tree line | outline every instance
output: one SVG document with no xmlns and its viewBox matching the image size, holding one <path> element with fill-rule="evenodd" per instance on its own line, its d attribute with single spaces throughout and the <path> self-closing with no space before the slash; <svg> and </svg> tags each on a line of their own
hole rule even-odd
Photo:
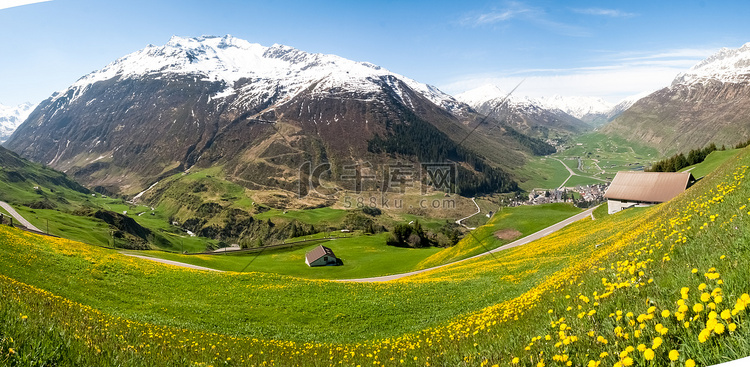
<svg viewBox="0 0 750 367">
<path fill-rule="evenodd" d="M 716 150 L 725 150 L 724 145 L 720 149 L 713 143 L 711 143 L 702 149 L 692 149 L 687 155 L 680 153 L 656 162 L 651 165 L 652 166 L 644 171 L 648 172 L 677 172 L 682 169 L 689 166 L 703 162 L 708 155 Z"/>
</svg>

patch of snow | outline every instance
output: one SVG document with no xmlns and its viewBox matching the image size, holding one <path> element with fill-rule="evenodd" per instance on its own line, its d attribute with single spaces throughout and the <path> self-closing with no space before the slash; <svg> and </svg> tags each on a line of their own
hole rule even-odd
<svg viewBox="0 0 750 367">
<path fill-rule="evenodd" d="M 131 202 L 134 202 L 141 197 L 141 196 L 154 187 L 160 182 L 158 181 L 156 182 L 150 186 L 145 190 L 141 192 L 134 196 Z"/>
</svg>

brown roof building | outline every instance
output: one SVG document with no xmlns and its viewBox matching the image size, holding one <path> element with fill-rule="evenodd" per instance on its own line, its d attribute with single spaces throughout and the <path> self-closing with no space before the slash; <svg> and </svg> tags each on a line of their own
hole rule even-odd
<svg viewBox="0 0 750 367">
<path fill-rule="evenodd" d="M 327 247 L 320 245 L 306 253 L 306 264 L 311 267 L 319 266 L 336 265 L 341 265 L 341 261 L 336 257 L 331 249 Z"/>
<path fill-rule="evenodd" d="M 668 201 L 675 197 L 687 189 L 695 180 L 691 173 L 658 172 L 620 171 L 615 177 L 606 192 L 604 197 L 608 199 L 608 211 L 611 215 L 623 209 L 635 206 L 646 206 Z"/>
</svg>

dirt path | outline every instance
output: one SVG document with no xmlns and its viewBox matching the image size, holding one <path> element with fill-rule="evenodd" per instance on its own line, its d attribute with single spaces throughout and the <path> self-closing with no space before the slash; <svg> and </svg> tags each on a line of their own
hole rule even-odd
<svg viewBox="0 0 750 367">
<path fill-rule="evenodd" d="M 224 271 L 199 266 L 180 262 L 151 257 L 121 252 L 122 255 L 134 257 L 153 261 L 171 265 L 199 270 L 222 272 Z"/>
<path fill-rule="evenodd" d="M 11 206 L 7 202 L 0 201 L 0 206 L 4 209 L 14 218 L 22 225 L 28 229 L 38 232 L 42 232 L 41 230 L 34 226 L 24 218 Z"/>
<path fill-rule="evenodd" d="M 466 228 L 472 230 L 477 228 L 471 228 L 461 223 L 463 221 L 472 217 L 480 213 L 482 211 L 481 210 L 478 204 L 476 203 L 475 198 L 470 199 L 472 200 L 472 201 L 475 205 L 478 211 L 473 214 L 466 217 L 460 219 L 456 221 L 456 223 L 465 227 Z"/>
<path fill-rule="evenodd" d="M 563 228 L 568 225 L 580 220 L 591 215 L 596 207 L 594 207 L 576 215 L 550 226 L 523 238 L 489 251 L 461 260 L 446 264 L 425 269 L 399 274 L 385 276 L 366 278 L 352 279 L 336 280 L 344 282 L 384 282 L 398 279 L 437 269 L 464 261 L 476 258 L 526 244 L 551 234 Z"/>
</svg>

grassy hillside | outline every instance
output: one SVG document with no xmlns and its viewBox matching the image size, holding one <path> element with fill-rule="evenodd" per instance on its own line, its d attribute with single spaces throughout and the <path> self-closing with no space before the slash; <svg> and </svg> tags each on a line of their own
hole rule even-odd
<svg viewBox="0 0 750 367">
<path fill-rule="evenodd" d="M 467 258 L 493 249 L 543 229 L 551 225 L 583 211 L 570 204 L 556 203 L 533 206 L 525 206 L 502 208 L 484 225 L 479 227 L 469 235 L 465 236 L 457 245 L 444 249 L 426 259 L 419 264 L 419 268 L 427 268 Z"/>
<path fill-rule="evenodd" d="M 0 362 L 9 365 L 47 364 L 68 365 L 242 365 L 315 366 L 334 365 L 482 366 L 507 365 L 646 365 L 665 366 L 715 363 L 750 355 L 750 322 L 746 316 L 750 287 L 750 214 L 746 173 L 750 165 L 750 151 L 745 150 L 670 203 L 582 221 L 540 241 L 387 284 L 359 284 L 305 280 L 281 275 L 196 272 L 124 257 L 114 252 L 64 240 L 43 238 L 0 227 L 0 345 Z"/>
<path fill-rule="evenodd" d="M 690 171 L 695 178 L 701 178 L 713 171 L 727 160 L 738 154 L 741 149 L 730 149 L 726 150 L 719 150 L 711 152 L 705 159 L 703 162 L 682 169 L 681 172 Z"/>
</svg>

